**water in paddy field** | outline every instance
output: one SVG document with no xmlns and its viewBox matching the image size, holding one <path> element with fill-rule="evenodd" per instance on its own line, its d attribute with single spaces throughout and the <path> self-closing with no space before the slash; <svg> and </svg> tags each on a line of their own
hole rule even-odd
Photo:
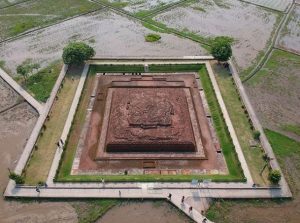
<svg viewBox="0 0 300 223">
<path fill-rule="evenodd" d="M 193 222 L 186 216 L 182 213 L 175 207 L 166 202 L 160 201 L 151 202 L 147 201 L 145 202 L 139 202 L 125 203 L 114 207 L 107 212 L 103 217 L 99 219 L 96 223 L 115 223 L 119 222 L 126 223 L 186 223 Z"/>
</svg>

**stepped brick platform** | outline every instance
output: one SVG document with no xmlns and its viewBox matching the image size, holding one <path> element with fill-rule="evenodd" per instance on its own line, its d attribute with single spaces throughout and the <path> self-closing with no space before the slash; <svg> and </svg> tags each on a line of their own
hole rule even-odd
<svg viewBox="0 0 300 223">
<path fill-rule="evenodd" d="M 170 169 L 172 173 L 178 169 L 185 170 L 184 172 L 190 173 L 190 168 L 196 169 L 201 167 L 201 160 L 206 162 L 205 166 L 213 166 L 216 170 L 219 162 L 223 163 L 222 159 L 216 157 L 215 139 L 213 138 L 210 125 L 204 109 L 201 97 L 199 93 L 199 86 L 194 74 L 166 74 L 164 75 L 143 75 L 139 76 L 119 75 L 98 75 L 89 105 L 85 126 L 82 130 L 77 150 L 78 169 L 74 172 L 87 171 L 95 172 L 98 168 L 103 172 L 107 169 L 109 173 L 119 169 L 135 169 L 136 173 L 144 169 Z"/>
</svg>

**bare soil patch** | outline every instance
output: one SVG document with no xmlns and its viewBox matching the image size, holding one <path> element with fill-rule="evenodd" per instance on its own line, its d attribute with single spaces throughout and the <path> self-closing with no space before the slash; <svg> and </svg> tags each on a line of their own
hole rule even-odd
<svg viewBox="0 0 300 223">
<path fill-rule="evenodd" d="M 278 50 L 274 50 L 268 62 L 256 75 L 246 82 L 245 86 L 250 97 L 252 105 L 253 105 L 260 120 L 265 127 L 283 132 L 282 125 L 300 125 L 300 114 L 299 110 L 300 104 L 300 89 L 299 85 L 300 81 L 300 77 L 299 73 L 300 67 L 299 60 L 300 62 L 300 56 L 295 55 Z M 290 133 L 288 133 L 289 136 L 294 136 Z"/>
<path fill-rule="evenodd" d="M 229 0 L 219 1 L 212 1 L 200 0 L 200 2 L 191 5 L 187 7 L 178 7 L 154 17 L 156 20 L 179 30 L 187 30 L 205 37 L 213 37 L 223 35 L 233 37 L 235 41 L 233 48 L 233 54 L 238 65 L 244 69 L 250 66 L 253 61 L 257 56 L 259 52 L 265 48 L 276 23 L 278 15 L 270 11 L 265 10 L 259 7 L 238 1 Z"/>
<path fill-rule="evenodd" d="M 183 214 L 179 212 L 176 208 L 165 202 L 158 201 L 156 202 L 145 202 L 127 203 L 129 204 L 124 203 L 118 206 L 114 207 L 110 210 L 101 218 L 96 223 L 105 223 L 120 222 L 120 216 L 122 216 L 122 223 L 183 223 L 194 222 Z"/>
<path fill-rule="evenodd" d="M 206 54 L 206 51 L 196 43 L 168 34 L 161 34 L 161 41 L 153 43 L 145 42 L 144 36 L 149 32 L 139 23 L 111 12 L 103 11 L 102 12 L 94 13 L 90 15 L 82 16 L 32 33 L 14 41 L 4 43 L 0 45 L 0 56 L 5 62 L 6 67 L 13 72 L 14 76 L 16 72 L 16 66 L 22 63 L 25 59 L 30 58 L 36 63 L 40 63 L 41 67 L 45 67 L 56 60 L 61 58 L 63 47 L 70 41 L 79 40 L 84 41 L 94 47 L 97 53 L 96 57 L 113 56 L 113 57 L 124 56 L 176 56 L 199 55 Z"/>
<path fill-rule="evenodd" d="M 4 111 L 4 110 L 8 109 L 13 106 L 22 101 L 22 98 L 6 83 L 1 77 L 0 80 L 0 94 L 1 98 L 0 103 L 0 112 Z"/>
</svg>

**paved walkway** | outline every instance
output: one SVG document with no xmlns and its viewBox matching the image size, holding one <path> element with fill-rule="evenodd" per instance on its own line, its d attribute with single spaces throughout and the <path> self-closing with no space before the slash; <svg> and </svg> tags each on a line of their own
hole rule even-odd
<svg viewBox="0 0 300 223">
<path fill-rule="evenodd" d="M 7 74 L 4 70 L 0 68 L 0 75 L 2 79 L 6 82 L 20 95 L 34 108 L 36 109 L 39 114 L 41 114 L 43 110 L 43 105 L 41 104 L 34 98 L 25 90 Z"/>
</svg>

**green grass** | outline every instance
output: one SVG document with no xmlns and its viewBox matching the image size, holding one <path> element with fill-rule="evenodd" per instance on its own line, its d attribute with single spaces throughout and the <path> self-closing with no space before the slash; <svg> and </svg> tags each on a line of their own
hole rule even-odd
<svg viewBox="0 0 300 223">
<path fill-rule="evenodd" d="M 160 40 L 161 38 L 161 36 L 157 34 L 151 33 L 152 34 L 147 34 L 145 37 L 145 41 L 148 42 L 156 42 Z"/>
<path fill-rule="evenodd" d="M 200 70 L 200 78 L 210 110 L 214 124 L 214 127 L 216 131 L 219 141 L 221 145 L 222 151 L 225 157 L 227 165 L 230 175 L 234 176 L 237 178 L 242 178 L 243 176 L 242 170 L 240 166 L 240 163 L 237 157 L 234 146 L 227 127 L 224 119 L 213 88 L 212 84 L 207 72 L 204 68 Z"/>
<path fill-rule="evenodd" d="M 27 90 L 38 100 L 44 102 L 49 98 L 50 94 L 60 72 L 62 66 L 61 62 L 56 62 L 41 70 L 37 73 L 29 77 L 26 82 L 22 83 L 26 90 Z"/>
<path fill-rule="evenodd" d="M 48 25 L 53 23 L 73 16 L 91 11 L 100 8 L 100 6 L 87 0 L 52 0 L 50 5 L 48 0 L 40 0 L 38 1 L 30 1 L 20 4 L 16 5 L 6 8 L 0 10 L 1 17 L 0 18 L 0 40 L 19 34 L 33 28 Z"/>
<path fill-rule="evenodd" d="M 102 216 L 110 209 L 121 202 L 117 201 L 119 200 L 105 199 L 94 199 L 84 202 L 73 202 L 72 205 L 74 208 L 78 217 L 78 222 L 81 223 L 93 223 Z"/>
<path fill-rule="evenodd" d="M 215 62 L 212 66 L 214 70 L 219 87 L 231 120 L 234 128 L 237 134 L 238 139 L 249 168 L 253 179 L 256 184 L 264 185 L 268 183 L 267 177 L 268 173 L 268 169 L 264 171 L 263 176 L 260 176 L 260 172 L 264 166 L 266 162 L 262 159 L 263 151 L 260 145 L 250 148 L 250 141 L 254 140 L 253 135 L 253 131 L 250 124 L 248 115 L 245 110 L 240 98 L 232 77 L 228 70 L 222 66 L 216 63 Z"/>
<path fill-rule="evenodd" d="M 101 181 L 101 177 L 108 181 L 120 182 L 125 181 L 142 181 L 146 182 L 155 181 L 161 181 L 176 182 L 180 181 L 185 182 L 195 179 L 203 180 L 204 179 L 210 179 L 216 182 L 232 182 L 234 181 L 239 182 L 245 180 L 232 143 L 218 104 L 208 75 L 204 65 L 194 64 L 193 65 L 187 64 L 181 65 L 153 65 L 149 67 L 152 72 L 199 71 L 200 69 L 200 76 L 204 86 L 204 90 L 208 98 L 211 103 L 209 105 L 211 109 L 217 133 L 220 138 L 220 142 L 223 149 L 223 152 L 226 159 L 229 170 L 229 175 L 70 175 L 72 165 L 78 142 L 78 136 L 85 121 L 86 109 L 78 109 L 71 129 L 71 133 L 66 143 L 63 155 L 58 172 L 56 176 L 56 181 L 63 182 L 72 182 L 76 181 L 83 182 L 94 182 Z M 85 88 L 80 101 L 79 108 L 85 108 L 89 101 L 90 90 L 94 75 L 100 70 L 103 72 L 109 72 L 113 70 L 124 70 L 128 71 L 133 67 L 119 66 L 108 66 L 99 65 L 95 66 L 91 66 Z"/>
</svg>

